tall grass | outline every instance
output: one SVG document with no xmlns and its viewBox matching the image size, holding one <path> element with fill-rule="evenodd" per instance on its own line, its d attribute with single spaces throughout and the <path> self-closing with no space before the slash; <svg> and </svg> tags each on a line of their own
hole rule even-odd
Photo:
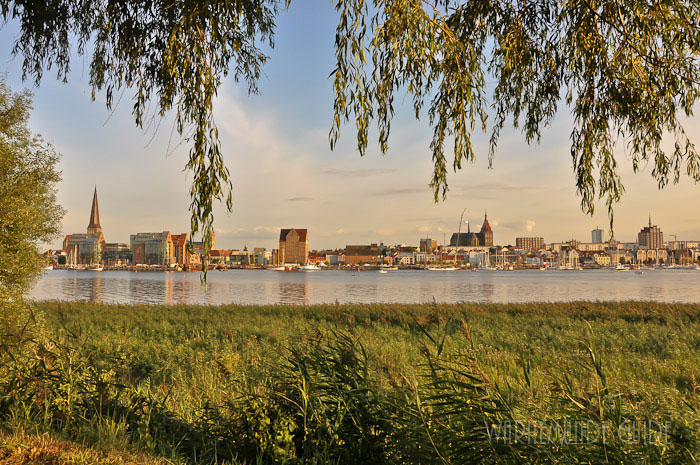
<svg viewBox="0 0 700 465">
<path fill-rule="evenodd" d="M 164 307 L 60 303 L 38 303 L 46 325 L 44 337 L 33 341 L 32 356 L 0 367 L 0 427 L 10 432 L 37 431 L 65 437 L 96 447 L 136 450 L 188 463 L 697 463 L 699 446 L 700 306 L 629 302 L 584 302 L 568 304 L 397 305 Z M 599 433 L 554 430 L 552 426 L 587 425 Z"/>
</svg>

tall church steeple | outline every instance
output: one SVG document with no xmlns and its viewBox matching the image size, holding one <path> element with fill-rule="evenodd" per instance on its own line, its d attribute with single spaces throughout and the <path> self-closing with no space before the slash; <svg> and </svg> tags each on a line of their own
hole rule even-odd
<svg viewBox="0 0 700 465">
<path fill-rule="evenodd" d="M 92 204 L 90 219 L 87 229 L 88 234 L 93 233 L 98 233 L 103 232 L 99 220 L 99 213 L 97 196 L 96 185 L 95 187 Z"/>
</svg>

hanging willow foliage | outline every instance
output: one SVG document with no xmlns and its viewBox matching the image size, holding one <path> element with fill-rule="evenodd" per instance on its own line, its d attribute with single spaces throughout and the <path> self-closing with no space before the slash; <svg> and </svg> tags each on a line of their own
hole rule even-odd
<svg viewBox="0 0 700 465">
<path fill-rule="evenodd" d="M 21 32 L 11 52 L 23 57 L 23 79 L 33 79 L 38 86 L 45 71 L 55 70 L 59 79 L 66 80 L 70 71 L 71 54 L 77 49 L 78 55 L 90 55 L 90 83 L 94 100 L 97 92 L 104 91 L 108 109 L 113 107 L 115 93 L 125 88 L 134 89 L 133 115 L 137 126 L 143 127 L 151 101 L 156 103 L 159 117 L 174 109 L 176 129 L 191 145 L 186 168 L 193 173 L 190 210 L 192 236 L 201 232 L 206 252 L 212 247 L 214 201 L 224 201 L 230 211 L 232 204 L 230 175 L 225 165 L 213 116 L 213 101 L 223 79 L 231 73 L 235 81 L 245 80 L 250 92 L 257 92 L 256 81 L 267 58 L 259 45 L 273 46 L 274 20 L 281 2 L 274 0 L 202 1 L 49 0 L 45 2 L 0 0 L 0 10 L 4 21 L 16 20 L 21 24 Z"/>
<path fill-rule="evenodd" d="M 636 170 L 647 163 L 661 188 L 685 174 L 696 182 L 700 181 L 700 159 L 679 118 L 692 115 L 700 87 L 700 5 L 694 0 L 332 0 L 339 16 L 335 42 L 337 65 L 332 73 L 335 96 L 330 142 L 334 148 L 344 123 L 355 120 L 358 150 L 364 155 L 371 123 L 376 124 L 381 152 L 387 151 L 395 97 L 399 92 L 409 94 L 417 117 L 421 117 L 425 106 L 434 137 L 429 147 L 435 164 L 431 183 L 436 201 L 446 196 L 448 167 L 445 146 L 452 143 L 454 171 L 476 158 L 471 137 L 476 129 L 491 133 L 490 163 L 501 131 L 508 120 L 522 130 L 528 143 L 539 141 L 542 129 L 551 123 L 562 100 L 574 113 L 571 154 L 583 210 L 592 214 L 597 199 L 605 199 L 612 227 L 614 206 L 624 191 L 615 154 L 616 145 L 624 146 Z M 231 72 L 235 81 L 244 80 L 253 93 L 266 57 L 259 46 L 273 46 L 274 21 L 290 0 L 150 1 L 118 0 L 49 0 L 44 2 L 0 0 L 3 21 L 18 21 L 22 28 L 12 52 L 23 56 L 24 77 L 39 82 L 45 70 L 56 70 L 59 79 L 67 79 L 72 51 L 90 56 L 90 83 L 94 93 L 104 91 L 110 109 L 115 92 L 128 87 L 135 91 L 133 111 L 137 126 L 142 126 L 149 102 L 156 101 L 158 116 L 174 109 L 177 129 L 191 144 L 187 167 L 194 175 L 190 202 L 192 234 L 203 233 L 206 251 L 211 247 L 214 202 L 223 200 L 231 210 L 231 182 L 222 155 L 212 111 L 213 100 L 223 79 Z M 486 89 L 488 81 L 496 81 L 491 96 Z M 495 116 L 491 123 L 487 117 L 491 108 Z M 671 150 L 662 142 L 671 139 Z"/>
<path fill-rule="evenodd" d="M 583 210 L 592 215 L 596 200 L 605 198 L 612 230 L 614 205 L 624 192 L 615 155 L 615 146 L 622 145 L 631 159 L 635 171 L 649 162 L 660 188 L 686 174 L 696 182 L 700 181 L 700 159 L 679 118 L 692 115 L 700 87 L 700 3 L 694 0 L 334 0 L 339 19 L 336 36 L 335 115 L 330 135 L 332 145 L 337 141 L 341 126 L 352 117 L 356 121 L 358 150 L 365 154 L 371 120 L 376 122 L 380 150 L 386 153 L 396 94 L 400 91 L 411 96 L 417 119 L 425 106 L 434 133 L 430 148 L 435 166 L 431 184 L 436 201 L 448 193 L 445 145 L 452 142 L 454 155 L 452 166 L 455 171 L 475 159 L 472 137 L 475 128 L 490 133 L 489 166 L 503 125 L 511 118 L 515 127 L 521 129 L 528 143 L 539 141 L 542 129 L 551 122 L 562 99 L 574 115 L 571 154 Z M 488 81 L 496 81 L 490 99 L 486 88 Z M 489 128 L 487 114 L 491 108 L 495 117 Z M 672 139 L 667 151 L 664 138 Z"/>
</svg>

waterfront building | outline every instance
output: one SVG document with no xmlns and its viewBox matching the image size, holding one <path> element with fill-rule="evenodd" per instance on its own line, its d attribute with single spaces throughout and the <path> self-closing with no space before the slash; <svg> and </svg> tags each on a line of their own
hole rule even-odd
<svg viewBox="0 0 700 465">
<path fill-rule="evenodd" d="M 544 249 L 545 245 L 544 238 L 540 237 L 516 237 L 516 249 L 525 250 L 539 250 Z"/>
<path fill-rule="evenodd" d="M 150 265 L 170 266 L 175 263 L 172 237 L 169 231 L 165 231 L 158 233 L 138 233 L 130 236 L 130 241 L 132 252 L 132 264 L 137 265 L 141 264 Z"/>
<path fill-rule="evenodd" d="M 433 253 L 427 253 L 422 251 L 415 253 L 415 263 L 422 264 L 435 264 L 438 260 L 437 255 Z"/>
<path fill-rule="evenodd" d="M 241 252 L 237 250 L 230 250 L 222 249 L 220 250 L 211 250 L 209 253 L 209 258 L 208 262 L 213 265 L 230 265 L 233 261 L 233 255 L 239 254 Z M 240 258 L 235 263 L 241 263 Z M 241 264 L 247 264 L 246 262 Z"/>
<path fill-rule="evenodd" d="M 657 225 L 652 225 L 651 217 L 649 217 L 649 222 L 648 226 L 643 228 L 638 234 L 638 238 L 637 243 L 639 247 L 646 247 L 650 249 L 660 249 L 664 247 L 663 233 Z"/>
<path fill-rule="evenodd" d="M 67 257 L 67 263 L 71 265 L 81 264 L 85 265 L 100 264 L 102 261 L 102 252 L 105 241 L 101 226 L 99 220 L 99 214 L 96 185 L 93 196 L 89 222 L 86 234 L 70 234 L 65 237 L 63 243 L 63 250 L 65 250 Z"/>
<path fill-rule="evenodd" d="M 255 264 L 255 251 L 249 251 L 245 246 L 243 250 L 230 250 L 230 263 L 237 265 L 242 265 L 246 266 Z"/>
<path fill-rule="evenodd" d="M 383 256 L 376 243 L 368 245 L 346 245 L 345 252 L 345 264 L 354 266 L 362 264 L 369 264 L 376 265 L 382 261 Z"/>
<path fill-rule="evenodd" d="M 272 252 L 268 251 L 264 248 L 254 248 L 253 252 L 254 254 L 254 264 L 257 266 L 266 266 L 271 263 L 272 256 Z"/>
<path fill-rule="evenodd" d="M 665 263 L 668 257 L 666 249 L 650 249 L 645 247 L 641 247 L 636 250 L 635 254 L 636 262 L 640 264 Z"/>
<path fill-rule="evenodd" d="M 76 265 L 80 264 L 85 265 L 100 264 L 102 261 L 102 252 L 105 241 L 102 232 L 91 233 L 71 234 L 64 237 L 63 246 L 67 256 L 67 263 L 70 265 Z"/>
<path fill-rule="evenodd" d="M 308 229 L 300 229 L 291 228 L 287 229 L 281 229 L 279 241 L 278 264 L 306 264 L 308 261 L 309 246 L 308 233 Z"/>
<path fill-rule="evenodd" d="M 310 252 L 309 253 L 309 257 L 308 262 L 311 264 L 325 264 L 326 262 L 326 253 L 321 251 L 312 251 Z"/>
<path fill-rule="evenodd" d="M 591 235 L 592 239 L 592 243 L 597 244 L 601 244 L 603 241 L 603 230 L 599 228 L 597 228 L 592 230 Z"/>
<path fill-rule="evenodd" d="M 190 247 L 189 236 L 188 232 L 181 234 L 172 234 L 171 237 L 173 244 L 173 262 L 182 267 L 188 267 L 201 264 L 201 256 L 195 249 Z"/>
<path fill-rule="evenodd" d="M 105 243 L 102 252 L 102 264 L 111 266 L 128 265 L 132 263 L 132 252 L 129 244 L 121 243 Z"/>
<path fill-rule="evenodd" d="M 397 264 L 406 265 L 415 265 L 415 252 L 399 252 L 396 256 L 395 260 Z"/>
</svg>

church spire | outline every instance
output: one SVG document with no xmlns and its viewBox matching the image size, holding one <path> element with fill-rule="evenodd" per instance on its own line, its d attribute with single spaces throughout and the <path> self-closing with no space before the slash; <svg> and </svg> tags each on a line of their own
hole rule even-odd
<svg viewBox="0 0 700 465">
<path fill-rule="evenodd" d="M 103 232 L 99 221 L 99 213 L 97 196 L 96 185 L 95 187 L 93 198 L 89 224 L 87 230 L 88 233 L 98 233 Z"/>
<path fill-rule="evenodd" d="M 653 227 L 652 226 L 651 216 L 649 213 L 649 228 Z"/>
</svg>

